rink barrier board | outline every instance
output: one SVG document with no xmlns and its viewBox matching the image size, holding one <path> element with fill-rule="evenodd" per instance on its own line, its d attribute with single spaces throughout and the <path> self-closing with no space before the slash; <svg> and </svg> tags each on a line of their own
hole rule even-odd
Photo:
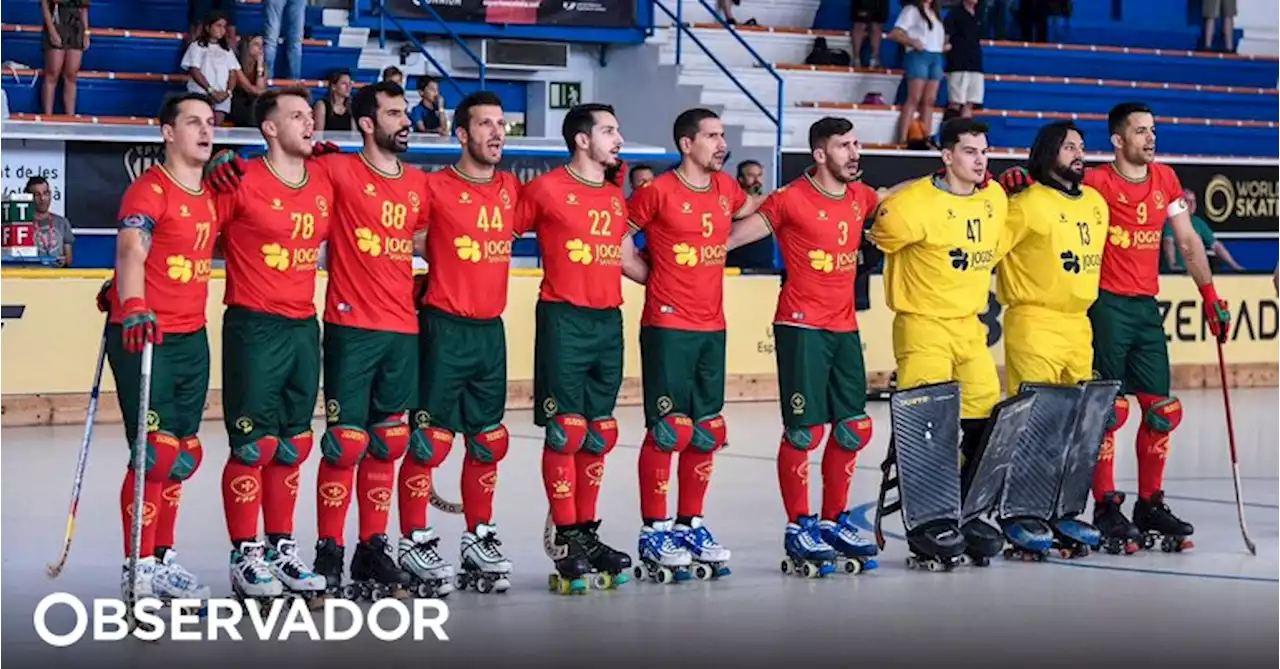
<svg viewBox="0 0 1280 669">
<path fill-rule="evenodd" d="M 102 320 L 93 303 L 97 291 L 109 273 L 101 270 L 16 270 L 0 271 L 3 282 L 3 329 L 0 335 L 0 408 L 5 426 L 72 424 L 83 420 Z M 778 399 L 771 324 L 779 282 L 774 276 L 741 276 L 729 269 L 725 281 L 725 310 L 727 321 L 727 401 L 765 401 Z M 1270 276 L 1226 276 L 1216 279 L 1218 292 L 1232 305 L 1234 338 L 1225 346 L 1230 387 L 1277 387 L 1280 383 L 1276 293 Z M 1164 277 L 1161 294 L 1176 390 L 1219 386 L 1215 349 L 1204 328 L 1198 292 L 1188 277 Z M 541 275 L 539 270 L 512 270 L 509 304 L 504 316 L 507 331 L 509 380 L 507 408 L 514 410 L 531 408 L 534 314 Z M 870 277 L 872 308 L 858 314 L 870 387 L 884 387 L 895 365 L 891 349 L 892 314 L 884 304 L 881 276 Z M 638 333 L 644 287 L 624 281 L 625 369 L 619 405 L 629 406 L 641 403 Z M 224 273 L 215 269 L 210 278 L 208 310 L 211 363 L 211 386 L 205 418 L 221 419 L 221 322 Z M 1002 307 L 993 300 L 981 317 L 988 329 L 988 341 L 997 366 L 1003 366 Z M 120 420 L 112 379 L 106 374 L 99 417 L 106 423 Z M 326 276 L 319 277 L 315 303 L 322 312 Z M 324 415 L 318 402 L 315 416 Z"/>
</svg>

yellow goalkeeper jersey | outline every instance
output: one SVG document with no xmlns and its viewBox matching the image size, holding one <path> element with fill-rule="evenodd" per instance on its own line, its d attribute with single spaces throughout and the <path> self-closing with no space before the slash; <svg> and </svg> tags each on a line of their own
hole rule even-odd
<svg viewBox="0 0 1280 669">
<path fill-rule="evenodd" d="M 1007 222 L 1011 248 L 1001 261 L 997 271 L 997 295 L 1001 303 L 1008 306 L 1031 305 L 1071 314 L 1085 313 L 1097 298 L 1102 258 L 1109 222 L 1107 203 L 1095 189 L 1082 185 L 1080 195 L 1071 196 L 1054 187 L 1036 183 L 1009 201 Z"/>
</svg>

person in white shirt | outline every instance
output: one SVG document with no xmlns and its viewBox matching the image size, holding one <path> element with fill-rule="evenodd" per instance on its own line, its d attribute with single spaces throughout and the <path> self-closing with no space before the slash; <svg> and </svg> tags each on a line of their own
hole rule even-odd
<svg viewBox="0 0 1280 669">
<path fill-rule="evenodd" d="M 903 46 L 903 67 L 907 84 L 907 99 L 901 110 L 898 137 L 899 144 L 907 143 L 913 121 L 918 113 L 926 136 L 932 134 L 933 111 L 940 83 L 943 78 L 943 55 L 949 48 L 943 23 L 935 9 L 936 0 L 904 0 L 902 9 L 889 38 Z"/>
<path fill-rule="evenodd" d="M 205 21 L 204 28 L 199 39 L 191 43 L 184 55 L 180 65 L 189 76 L 187 87 L 189 91 L 207 94 L 213 98 L 215 122 L 220 126 L 231 109 L 231 101 L 236 82 L 236 73 L 241 67 L 236 57 L 231 51 L 227 36 L 228 22 L 220 12 L 211 12 Z"/>
</svg>

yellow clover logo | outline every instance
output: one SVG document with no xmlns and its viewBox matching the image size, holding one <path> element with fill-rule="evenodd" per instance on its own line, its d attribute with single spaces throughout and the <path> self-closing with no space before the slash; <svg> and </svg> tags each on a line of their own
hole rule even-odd
<svg viewBox="0 0 1280 669">
<path fill-rule="evenodd" d="M 1131 240 L 1129 232 L 1120 226 L 1110 226 L 1109 231 L 1109 240 L 1111 244 L 1124 248 L 1129 248 L 1131 245 Z"/>
<path fill-rule="evenodd" d="M 193 264 L 190 260 L 181 255 L 176 255 L 167 257 L 168 275 L 170 279 L 183 283 L 187 283 L 193 278 Z"/>
<path fill-rule="evenodd" d="M 481 260 L 481 248 L 479 242 L 470 238 L 467 234 L 455 239 L 454 243 L 458 256 L 462 260 L 477 263 Z"/>
<path fill-rule="evenodd" d="M 276 243 L 262 245 L 261 249 L 266 263 L 268 267 L 281 271 L 287 270 L 290 264 L 289 253 L 287 249 L 282 248 L 280 244 Z"/>
<path fill-rule="evenodd" d="M 690 267 L 696 266 L 698 261 L 698 253 L 696 248 L 688 244 L 682 243 L 674 245 L 673 250 L 677 264 Z"/>
<path fill-rule="evenodd" d="M 593 262 L 593 258 L 590 246 L 584 243 L 579 239 L 574 239 L 566 242 L 566 248 L 569 252 L 569 257 L 572 262 L 585 265 L 589 265 Z"/>
<path fill-rule="evenodd" d="M 380 238 L 369 229 L 362 227 L 355 230 L 358 249 L 362 252 L 367 253 L 373 257 L 377 257 L 381 255 L 382 246 Z"/>
<path fill-rule="evenodd" d="M 834 268 L 834 259 L 832 255 L 822 250 L 813 250 L 808 253 L 812 269 L 826 273 L 832 272 Z"/>
</svg>

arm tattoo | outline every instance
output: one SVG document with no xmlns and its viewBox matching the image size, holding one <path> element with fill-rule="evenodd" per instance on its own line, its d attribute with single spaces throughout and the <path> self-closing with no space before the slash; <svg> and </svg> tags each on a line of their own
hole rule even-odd
<svg viewBox="0 0 1280 669">
<path fill-rule="evenodd" d="M 139 229 L 141 244 L 145 252 L 149 252 L 151 250 L 152 242 L 152 232 L 148 229 Z"/>
</svg>

